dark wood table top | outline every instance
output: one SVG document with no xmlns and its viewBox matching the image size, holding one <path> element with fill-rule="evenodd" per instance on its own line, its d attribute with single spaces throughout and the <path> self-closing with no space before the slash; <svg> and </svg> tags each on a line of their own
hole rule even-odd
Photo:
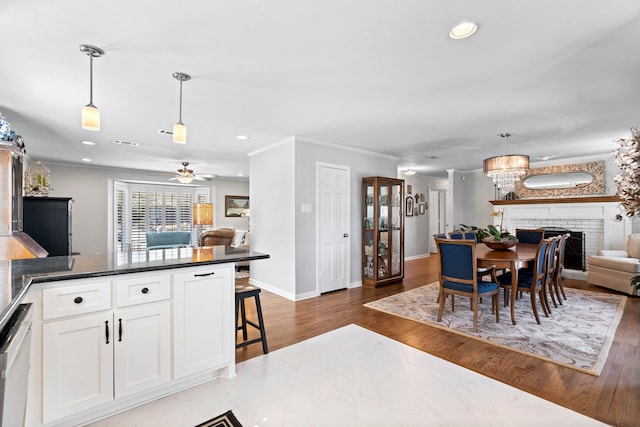
<svg viewBox="0 0 640 427">
<path fill-rule="evenodd" d="M 506 250 L 492 250 L 484 244 L 478 244 L 476 247 L 476 257 L 478 260 L 495 262 L 504 261 L 508 262 L 513 261 L 530 261 L 535 260 L 538 244 L 528 244 L 518 243 L 517 245 Z"/>
</svg>

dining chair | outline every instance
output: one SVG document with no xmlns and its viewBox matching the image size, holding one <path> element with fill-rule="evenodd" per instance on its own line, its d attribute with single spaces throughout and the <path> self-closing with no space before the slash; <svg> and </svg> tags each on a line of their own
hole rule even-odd
<svg viewBox="0 0 640 427">
<path fill-rule="evenodd" d="M 558 247 L 561 237 L 560 235 L 549 238 L 550 242 L 546 259 L 546 265 L 543 295 L 544 297 L 541 301 L 546 307 L 548 312 L 551 313 L 548 297 L 550 294 L 554 307 L 558 308 L 554 293 L 553 283 L 557 266 L 557 253 Z"/>
<path fill-rule="evenodd" d="M 478 241 L 477 240 L 477 236 L 475 232 L 465 232 L 463 233 L 464 239 L 470 239 Z"/>
<path fill-rule="evenodd" d="M 548 311 L 543 300 L 546 296 L 542 293 L 545 291 L 545 273 L 547 266 L 547 257 L 549 253 L 549 247 L 551 243 L 551 239 L 542 239 L 538 245 L 532 273 L 524 271 L 518 270 L 518 276 L 517 291 L 529 292 L 531 303 L 533 313 L 537 323 L 541 323 L 539 318 L 536 299 L 537 294 L 544 313 L 548 317 Z M 504 304 L 507 305 L 512 287 L 512 272 L 507 272 L 497 277 L 499 285 L 504 289 Z"/>
<path fill-rule="evenodd" d="M 560 240 L 558 244 L 558 248 L 556 253 L 557 259 L 557 265 L 554 276 L 553 285 L 553 290 L 557 297 L 559 304 L 562 305 L 562 298 L 567 299 L 564 291 L 562 274 L 564 269 L 564 258 L 567 241 L 570 237 L 570 233 L 567 233 L 560 236 Z"/>
<path fill-rule="evenodd" d="M 519 243 L 532 244 L 538 244 L 544 237 L 545 230 L 541 229 L 516 229 L 516 236 L 518 239 Z"/>
<path fill-rule="evenodd" d="M 440 254 L 440 271 L 439 280 L 440 284 L 438 317 L 437 322 L 441 321 L 446 299 L 450 294 L 451 298 L 451 312 L 455 311 L 455 295 L 471 298 L 470 304 L 474 314 L 473 332 L 477 331 L 478 308 L 481 297 L 492 296 L 492 313 L 495 312 L 497 322 L 499 322 L 499 289 L 494 270 L 491 282 L 478 280 L 476 250 L 476 240 L 436 239 L 436 243 Z"/>
<path fill-rule="evenodd" d="M 449 232 L 449 238 L 452 239 L 460 240 L 465 239 L 464 234 L 463 232 L 459 231 Z"/>
<path fill-rule="evenodd" d="M 438 233 L 433 235 L 434 238 L 440 238 L 445 239 L 447 238 L 447 234 L 443 233 Z"/>
</svg>

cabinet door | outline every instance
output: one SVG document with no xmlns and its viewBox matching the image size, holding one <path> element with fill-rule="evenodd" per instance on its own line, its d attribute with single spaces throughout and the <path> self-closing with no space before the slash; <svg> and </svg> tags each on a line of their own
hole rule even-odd
<svg viewBox="0 0 640 427">
<path fill-rule="evenodd" d="M 114 329 L 115 362 L 114 367 L 115 395 L 116 399 L 136 393 L 166 383 L 170 382 L 170 302 L 143 305 L 134 308 L 116 311 L 114 318 Z"/>
<path fill-rule="evenodd" d="M 46 323 L 43 327 L 43 419 L 44 423 L 86 410 L 113 400 L 113 331 L 112 312 L 105 312 L 100 314 L 88 315 L 67 320 Z"/>
<path fill-rule="evenodd" d="M 174 297 L 174 378 L 179 378 L 210 370 L 215 370 L 233 362 L 235 353 L 233 332 L 234 324 L 234 314 L 233 273 L 231 268 L 207 268 L 173 275 Z"/>
</svg>

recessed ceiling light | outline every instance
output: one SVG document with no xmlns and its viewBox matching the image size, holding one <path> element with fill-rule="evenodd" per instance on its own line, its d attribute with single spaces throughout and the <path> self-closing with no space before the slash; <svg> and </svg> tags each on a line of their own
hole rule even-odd
<svg viewBox="0 0 640 427">
<path fill-rule="evenodd" d="M 81 160 L 85 162 L 90 162 L 93 160 L 89 158 L 82 158 Z"/>
<path fill-rule="evenodd" d="M 467 38 L 474 34 L 477 30 L 477 25 L 472 22 L 466 21 L 458 24 L 451 28 L 449 34 L 450 38 L 457 40 Z"/>
<path fill-rule="evenodd" d="M 250 139 L 249 136 L 245 135 L 238 135 L 237 134 L 236 139 L 241 140 L 246 140 Z"/>
<path fill-rule="evenodd" d="M 409 170 L 404 171 L 404 175 L 411 176 L 416 174 L 416 171 L 412 169 L 407 169 Z"/>
<path fill-rule="evenodd" d="M 550 159 L 552 157 L 549 155 L 542 155 L 544 156 L 539 156 L 539 159 L 545 161 Z"/>
<path fill-rule="evenodd" d="M 90 141 L 85 141 L 87 140 L 81 142 L 83 143 L 81 144 L 88 145 L 92 146 L 96 144 L 97 143 Z"/>
<path fill-rule="evenodd" d="M 245 175 L 242 173 L 237 173 L 237 176 L 241 176 L 240 177 Z"/>
</svg>

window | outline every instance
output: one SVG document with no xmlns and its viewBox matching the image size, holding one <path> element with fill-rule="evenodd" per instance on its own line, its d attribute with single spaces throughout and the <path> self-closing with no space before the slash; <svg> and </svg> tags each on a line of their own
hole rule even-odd
<svg viewBox="0 0 640 427">
<path fill-rule="evenodd" d="M 157 231 L 186 231 L 193 232 L 192 215 L 192 203 L 209 203 L 210 189 L 206 187 L 191 186 L 187 187 L 170 185 L 138 183 L 115 181 L 114 186 L 114 240 L 116 252 L 122 252 L 130 250 L 144 250 L 146 246 L 146 233 Z"/>
</svg>

